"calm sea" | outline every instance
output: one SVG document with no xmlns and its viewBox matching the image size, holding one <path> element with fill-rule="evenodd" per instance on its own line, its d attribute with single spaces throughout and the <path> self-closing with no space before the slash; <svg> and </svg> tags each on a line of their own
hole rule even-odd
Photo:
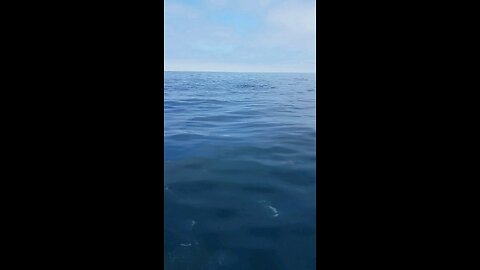
<svg viewBox="0 0 480 270">
<path fill-rule="evenodd" d="M 164 166 L 165 170 L 164 247 L 165 269 L 173 270 L 218 269 L 279 270 L 283 269 L 296 270 L 315 269 L 316 263 L 316 114 L 316 74 L 201 73 L 185 72 L 165 72 L 164 91 Z"/>
</svg>

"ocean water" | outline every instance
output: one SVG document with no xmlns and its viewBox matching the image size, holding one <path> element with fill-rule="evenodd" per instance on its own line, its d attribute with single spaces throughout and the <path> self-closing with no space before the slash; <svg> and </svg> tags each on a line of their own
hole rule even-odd
<svg viewBox="0 0 480 270">
<path fill-rule="evenodd" d="M 257 269 L 279 270 L 283 269 L 296 270 L 316 269 L 316 261 L 316 79 L 314 74 L 203 73 L 183 72 L 165 72 L 164 89 L 164 182 L 164 250 L 165 268 L 170 270 Z"/>
</svg>

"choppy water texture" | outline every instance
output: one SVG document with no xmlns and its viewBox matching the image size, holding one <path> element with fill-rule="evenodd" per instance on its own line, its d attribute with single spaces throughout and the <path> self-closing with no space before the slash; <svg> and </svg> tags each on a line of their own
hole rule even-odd
<svg viewBox="0 0 480 270">
<path fill-rule="evenodd" d="M 315 123 L 316 83 L 314 74 L 270 74 L 166 72 L 164 86 L 164 121 L 165 171 L 164 248 L 165 268 L 170 270 L 257 269 L 279 270 L 284 269 L 294 270 L 315 269 L 316 263 L 315 249 L 316 227 L 316 127 Z"/>
</svg>

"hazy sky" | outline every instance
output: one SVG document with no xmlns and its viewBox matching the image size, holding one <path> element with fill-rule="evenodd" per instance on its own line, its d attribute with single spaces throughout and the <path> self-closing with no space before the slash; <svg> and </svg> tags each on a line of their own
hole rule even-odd
<svg viewBox="0 0 480 270">
<path fill-rule="evenodd" d="M 164 0 L 165 7 L 164 12 L 165 17 L 164 32 L 164 48 L 165 70 L 204 71 L 301 72 L 315 72 L 316 40 L 316 0 Z"/>
</svg>

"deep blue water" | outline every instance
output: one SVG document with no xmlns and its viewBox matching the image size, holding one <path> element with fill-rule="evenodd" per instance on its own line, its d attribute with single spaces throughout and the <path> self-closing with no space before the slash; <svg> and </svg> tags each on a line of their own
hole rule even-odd
<svg viewBox="0 0 480 270">
<path fill-rule="evenodd" d="M 316 91 L 315 74 L 200 73 L 178 72 L 165 72 L 164 91 L 164 144 L 165 172 L 164 247 L 165 269 L 186 270 L 204 269 L 293 270 L 316 269 L 316 125 L 315 121 Z"/>
</svg>

